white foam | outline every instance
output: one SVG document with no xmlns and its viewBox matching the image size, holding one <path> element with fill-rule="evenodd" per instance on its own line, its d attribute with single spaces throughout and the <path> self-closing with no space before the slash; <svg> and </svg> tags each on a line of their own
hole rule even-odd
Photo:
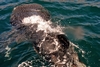
<svg viewBox="0 0 100 67">
<path fill-rule="evenodd" d="M 51 24 L 53 23 L 50 21 L 45 21 L 41 16 L 37 15 L 32 15 L 34 16 L 26 17 L 21 21 L 24 23 L 21 23 L 26 25 L 30 24 L 34 24 L 32 25 L 37 24 L 38 26 L 36 32 L 41 31 L 39 30 L 43 30 L 45 33 L 52 32 L 57 32 L 63 34 L 61 27 L 59 26 L 52 28 Z"/>
<path fill-rule="evenodd" d="M 28 63 L 32 63 L 31 64 L 33 63 L 30 61 L 26 62 L 23 62 L 17 66 L 20 67 L 34 67 Z"/>
<path fill-rule="evenodd" d="M 9 57 L 10 52 L 8 52 L 12 49 L 11 48 L 7 46 L 5 49 L 7 50 L 5 56 L 5 57 Z"/>
</svg>

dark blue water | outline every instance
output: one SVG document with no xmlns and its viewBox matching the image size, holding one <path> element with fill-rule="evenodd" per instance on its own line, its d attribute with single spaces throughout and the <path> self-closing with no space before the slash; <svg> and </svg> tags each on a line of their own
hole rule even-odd
<svg viewBox="0 0 100 67">
<path fill-rule="evenodd" d="M 20 4 L 31 3 L 36 3 L 40 4 L 46 8 L 47 9 L 48 9 L 52 17 L 51 21 L 52 20 L 55 23 L 64 27 L 64 31 L 67 35 L 70 41 L 71 41 L 76 44 L 79 48 L 75 48 L 75 49 L 79 56 L 81 62 L 82 61 L 88 67 L 100 67 L 100 1 L 98 0 L 82 0 L 84 1 L 72 0 L 73 1 L 66 0 L 60 1 L 62 0 L 56 1 L 58 0 L 39 0 L 41 1 L 35 0 L 37 1 L 33 0 L 11 0 L 7 1 L 5 0 L 1 0 L 0 3 L 0 34 L 3 34 L 1 35 L 0 36 L 0 67 L 16 67 L 23 62 L 23 63 L 25 62 L 29 64 L 29 66 L 40 67 L 40 66 L 44 66 L 49 67 L 50 64 L 49 64 L 45 61 L 34 51 L 31 43 L 22 40 L 18 41 L 20 43 L 16 43 L 13 38 L 10 40 L 8 39 L 13 36 L 16 38 L 17 33 L 14 35 L 13 35 L 12 34 L 14 34 L 15 30 L 12 31 L 11 30 L 12 28 L 12 27 L 9 21 L 10 21 L 10 16 L 14 7 L 20 5 Z M 6 41 L 8 40 L 11 41 L 11 44 L 10 44 Z M 7 48 L 8 45 L 11 48 Z M 9 37 L 7 37 L 9 35 L 11 36 Z M 11 34 L 9 33 L 11 31 Z"/>
</svg>

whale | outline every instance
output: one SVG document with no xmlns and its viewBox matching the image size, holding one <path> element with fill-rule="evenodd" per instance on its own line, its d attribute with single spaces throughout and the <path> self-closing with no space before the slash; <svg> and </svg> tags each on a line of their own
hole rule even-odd
<svg viewBox="0 0 100 67">
<path fill-rule="evenodd" d="M 41 5 L 36 3 L 32 3 L 34 4 L 23 4 L 15 7 L 12 12 L 10 20 L 11 25 L 17 29 L 17 30 L 21 31 L 22 35 L 23 33 L 27 39 L 31 42 L 32 42 L 33 46 L 33 50 L 34 48 L 36 52 L 46 60 L 50 63 L 52 63 L 51 67 L 86 67 L 85 64 L 79 61 L 79 58 L 77 53 L 74 49 L 73 43 L 69 40 L 66 34 L 65 34 L 60 26 L 55 24 L 51 21 L 51 17 L 49 11 Z"/>
</svg>

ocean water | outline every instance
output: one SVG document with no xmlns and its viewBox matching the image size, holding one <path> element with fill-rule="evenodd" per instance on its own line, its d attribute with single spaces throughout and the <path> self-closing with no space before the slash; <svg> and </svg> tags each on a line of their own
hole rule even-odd
<svg viewBox="0 0 100 67">
<path fill-rule="evenodd" d="M 13 9 L 14 7 L 19 5 L 21 4 L 25 4 L 36 3 L 40 4 L 45 7 L 49 11 L 51 15 L 51 19 L 53 23 L 60 25 L 63 27 L 64 27 L 64 31 L 70 41 L 72 41 L 78 47 L 75 47 L 75 49 L 79 56 L 80 60 L 81 61 L 88 67 L 100 67 L 100 31 L 100 1 L 98 0 L 62 0 L 26 0 L 11 0 L 5 1 L 7 0 L 1 0 L 0 3 L 0 67 L 17 67 L 22 65 L 20 64 L 26 64 L 31 67 L 33 66 L 35 67 L 39 67 L 44 66 L 49 67 L 50 65 L 49 63 L 44 60 L 33 50 L 32 45 L 32 44 L 26 41 L 17 41 L 20 43 L 16 43 L 13 38 L 12 40 L 11 38 L 10 42 L 11 40 L 11 44 L 10 44 L 7 42 L 8 40 L 12 35 L 16 30 L 11 31 L 12 27 L 9 21 L 10 21 L 10 17 Z M 16 39 L 17 32 L 16 35 L 14 36 Z M 9 36 L 10 34 L 11 36 Z"/>
</svg>

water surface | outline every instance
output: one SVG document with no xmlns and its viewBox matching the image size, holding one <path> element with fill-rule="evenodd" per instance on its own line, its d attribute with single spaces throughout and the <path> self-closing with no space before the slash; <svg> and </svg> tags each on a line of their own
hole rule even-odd
<svg viewBox="0 0 100 67">
<path fill-rule="evenodd" d="M 10 20 L 10 16 L 14 7 L 21 4 L 30 3 L 36 3 L 40 4 L 45 7 L 45 8 L 49 10 L 50 13 L 52 18 L 51 20 L 55 23 L 64 27 L 64 31 L 67 35 L 70 41 L 71 41 L 76 44 L 79 48 L 76 48 L 76 52 L 78 53 L 80 60 L 81 61 L 86 64 L 87 67 L 100 67 L 100 31 L 100 4 L 99 0 L 91 1 L 89 0 L 85 1 L 70 1 L 62 2 L 59 0 L 58 2 L 51 0 L 53 1 L 47 0 L 33 1 L 31 0 L 21 0 L 23 1 L 17 0 L 11 0 L 7 1 L 5 0 L 1 0 L 0 3 L 0 34 L 3 34 L 1 35 L 0 36 L 0 67 L 16 67 L 21 63 L 28 63 L 30 67 L 31 66 L 37 67 L 44 66 L 49 67 L 50 64 L 49 64 L 45 61 L 33 50 L 32 45 L 32 44 L 26 41 L 23 41 L 23 39 L 17 42 L 20 42 L 18 43 L 17 44 L 13 38 L 12 39 L 9 37 L 13 37 L 12 36 L 16 38 L 17 35 L 19 35 L 12 27 L 9 21 Z M 9 41 L 11 41 L 11 44 L 7 43 L 8 39 L 10 39 Z M 9 45 L 8 47 L 7 49 L 7 45 Z M 35 63 L 30 63 L 33 62 Z M 11 30 L 13 29 L 13 31 Z"/>
</svg>

